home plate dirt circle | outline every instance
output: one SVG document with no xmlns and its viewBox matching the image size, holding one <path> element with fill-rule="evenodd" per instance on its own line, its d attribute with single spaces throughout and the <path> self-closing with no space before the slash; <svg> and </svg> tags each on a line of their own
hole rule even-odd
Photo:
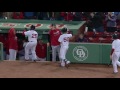
<svg viewBox="0 0 120 90">
<path fill-rule="evenodd" d="M 116 74 L 112 74 L 113 69 L 112 66 L 112 65 L 108 67 L 108 65 L 104 65 L 88 64 L 70 64 L 70 67 L 68 68 L 64 68 L 60 67 L 59 62 L 54 63 L 56 62 L 47 61 L 41 62 L 43 61 L 34 62 L 26 61 L 28 62 L 23 61 L 15 60 L 17 61 L 13 61 L 3 60 L 5 61 L 0 61 L 0 78 L 120 78 L 120 73 Z M 120 72 L 120 68 L 118 68 L 119 73 Z"/>
</svg>

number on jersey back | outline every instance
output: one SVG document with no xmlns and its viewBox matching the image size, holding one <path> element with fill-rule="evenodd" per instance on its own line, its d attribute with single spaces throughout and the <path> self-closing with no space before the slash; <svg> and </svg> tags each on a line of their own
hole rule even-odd
<svg viewBox="0 0 120 90">
<path fill-rule="evenodd" d="M 65 37 L 63 38 L 64 42 L 69 42 L 69 37 Z"/>
<path fill-rule="evenodd" d="M 32 34 L 32 38 L 37 38 L 37 34 Z"/>
</svg>

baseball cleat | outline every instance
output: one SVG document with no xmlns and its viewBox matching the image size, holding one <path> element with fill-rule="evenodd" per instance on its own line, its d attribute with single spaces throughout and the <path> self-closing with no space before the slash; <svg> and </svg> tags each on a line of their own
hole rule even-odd
<svg viewBox="0 0 120 90">
<path fill-rule="evenodd" d="M 33 60 L 33 62 L 36 62 L 36 60 Z"/>
<path fill-rule="evenodd" d="M 65 64 L 65 67 L 68 68 L 69 66 L 69 64 Z"/>
<path fill-rule="evenodd" d="M 28 59 L 29 60 L 26 59 L 23 61 L 31 61 Z"/>
<path fill-rule="evenodd" d="M 70 63 L 70 61 L 65 61 L 65 67 L 68 68 Z"/>
<path fill-rule="evenodd" d="M 118 72 L 113 72 L 113 74 L 118 74 Z"/>
<path fill-rule="evenodd" d="M 65 67 L 65 63 L 62 62 L 60 65 L 60 67 Z"/>
</svg>

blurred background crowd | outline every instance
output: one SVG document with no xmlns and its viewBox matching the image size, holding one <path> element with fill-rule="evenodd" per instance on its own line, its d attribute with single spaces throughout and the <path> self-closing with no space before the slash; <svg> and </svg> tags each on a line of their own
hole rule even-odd
<svg viewBox="0 0 120 90">
<path fill-rule="evenodd" d="M 90 15 L 91 12 L 0 12 L 0 18 L 3 18 L 7 17 L 9 19 L 32 19 L 47 20 L 63 20 L 76 21 L 85 20 L 89 19 Z M 95 12 L 93 13 L 98 14 L 102 16 L 103 17 L 104 17 L 109 13 L 107 12 Z M 118 17 L 116 18 L 120 19 L 120 13 L 118 12 L 114 12 L 114 14 Z"/>
<path fill-rule="evenodd" d="M 47 20 L 63 20 L 76 21 L 87 20 L 89 17 L 91 12 L 0 12 L 0 18 L 4 18 L 7 17 L 9 19 L 32 19 Z M 94 12 L 95 14 L 99 14 L 104 17 L 106 14 L 107 16 L 107 12 Z M 116 15 L 119 15 L 119 12 L 115 12 Z"/>
</svg>

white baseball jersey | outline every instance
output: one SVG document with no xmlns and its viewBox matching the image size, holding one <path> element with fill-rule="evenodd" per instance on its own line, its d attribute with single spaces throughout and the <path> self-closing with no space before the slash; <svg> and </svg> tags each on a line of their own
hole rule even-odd
<svg viewBox="0 0 120 90">
<path fill-rule="evenodd" d="M 68 46 L 69 44 L 69 38 L 72 37 L 72 34 L 62 34 L 59 38 L 58 40 L 61 44 L 61 46 Z"/>
<path fill-rule="evenodd" d="M 119 57 L 120 59 L 120 40 L 119 39 L 115 39 L 112 43 L 112 49 L 114 49 L 114 53 L 112 55 L 112 62 L 114 74 L 115 73 L 119 72 L 118 71 L 117 66 L 120 66 Z"/>
<path fill-rule="evenodd" d="M 24 42 L 23 45 L 24 49 L 25 47 L 26 46 L 28 42 Z"/>
<path fill-rule="evenodd" d="M 27 36 L 28 36 L 28 41 L 36 41 L 37 43 L 38 33 L 34 30 L 30 30 L 26 32 L 23 33 Z"/>
<path fill-rule="evenodd" d="M 120 52 L 120 40 L 118 39 L 117 39 L 113 41 L 112 44 L 112 50 L 113 48 L 115 52 Z"/>
</svg>

